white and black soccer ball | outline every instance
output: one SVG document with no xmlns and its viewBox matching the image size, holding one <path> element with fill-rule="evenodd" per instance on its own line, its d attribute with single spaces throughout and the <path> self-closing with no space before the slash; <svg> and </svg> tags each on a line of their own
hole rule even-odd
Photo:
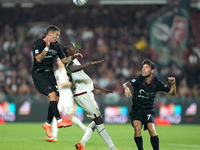
<svg viewBox="0 0 200 150">
<path fill-rule="evenodd" d="M 73 0 L 74 4 L 77 6 L 82 6 L 86 4 L 88 0 Z"/>
</svg>

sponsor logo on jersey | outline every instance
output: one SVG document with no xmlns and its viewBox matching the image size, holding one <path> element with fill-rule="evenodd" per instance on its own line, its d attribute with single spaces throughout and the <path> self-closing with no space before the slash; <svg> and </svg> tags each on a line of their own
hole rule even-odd
<svg viewBox="0 0 200 150">
<path fill-rule="evenodd" d="M 36 51 L 35 49 L 35 54 L 38 54 L 39 52 L 38 48 Z"/>
<path fill-rule="evenodd" d="M 56 55 L 57 53 L 57 51 L 55 50 L 49 49 L 48 53 L 49 52 L 53 54 L 51 55 Z"/>
<path fill-rule="evenodd" d="M 49 56 L 45 56 L 45 58 L 52 58 L 54 56 L 51 55 L 47 55 Z"/>
</svg>

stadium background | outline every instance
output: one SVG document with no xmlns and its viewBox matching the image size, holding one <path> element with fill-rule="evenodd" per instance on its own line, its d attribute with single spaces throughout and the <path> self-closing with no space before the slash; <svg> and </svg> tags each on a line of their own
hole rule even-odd
<svg viewBox="0 0 200 150">
<path fill-rule="evenodd" d="M 101 110 L 105 123 L 125 123 L 130 122 L 128 115 L 131 105 L 131 99 L 125 98 L 122 84 L 126 81 L 131 79 L 140 73 L 142 60 L 146 58 L 151 59 L 157 63 L 157 69 L 155 75 L 169 85 L 166 76 L 175 76 L 177 85 L 177 94 L 173 97 L 159 92 L 155 100 L 157 120 L 157 124 L 200 124 L 200 119 L 196 118 L 200 115 L 200 70 L 200 32 L 199 34 L 200 15 L 199 11 L 200 5 L 200 1 L 196 0 L 179 0 L 175 1 L 159 0 L 145 0 L 141 1 L 133 0 L 120 1 L 114 0 L 89 0 L 87 4 L 83 7 L 76 7 L 71 0 L 9 0 L 0 0 L 0 13 L 1 17 L 0 22 L 0 118 L 7 122 L 42 122 L 46 119 L 46 114 L 48 99 L 36 91 L 31 77 L 32 61 L 31 47 L 34 40 L 40 37 L 44 36 L 46 28 L 49 24 L 56 24 L 61 30 L 61 36 L 59 41 L 62 45 L 66 41 L 74 42 L 84 57 L 81 61 L 82 63 L 95 60 L 105 59 L 105 62 L 97 66 L 85 69 L 95 83 L 105 88 L 112 89 L 115 93 L 107 95 L 103 95 L 95 90 L 95 97 Z M 85 122 L 88 122 L 82 110 L 74 104 L 74 111 L 75 115 Z M 56 63 L 54 69 L 57 69 Z"/>
</svg>

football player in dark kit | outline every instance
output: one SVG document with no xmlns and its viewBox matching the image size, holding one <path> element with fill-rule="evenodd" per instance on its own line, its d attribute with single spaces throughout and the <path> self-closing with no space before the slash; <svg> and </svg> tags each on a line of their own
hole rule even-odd
<svg viewBox="0 0 200 150">
<path fill-rule="evenodd" d="M 175 78 L 173 77 L 168 77 L 168 81 L 170 82 L 171 86 L 171 88 L 167 87 L 163 82 L 152 76 L 155 70 L 156 65 L 150 60 L 145 59 L 142 63 L 142 74 L 131 80 L 123 84 L 123 85 L 125 89 L 125 96 L 129 99 L 132 95 L 130 90 L 129 87 L 133 86 L 133 87 L 132 110 L 131 110 L 129 115 L 131 120 L 132 125 L 134 129 L 134 139 L 138 148 L 138 150 L 143 150 L 143 142 L 141 132 L 143 124 L 144 126 L 144 130 L 148 130 L 149 133 L 151 138 L 151 144 L 154 150 L 159 150 L 159 139 L 156 133 L 155 128 L 155 114 L 153 108 L 154 110 L 154 99 L 157 91 L 163 91 L 168 93 L 172 95 L 175 95 L 176 91 Z"/>
<path fill-rule="evenodd" d="M 47 136 L 51 138 L 52 137 L 51 130 L 51 125 L 50 125 L 54 116 L 57 120 L 57 126 L 58 128 L 67 127 L 71 126 L 73 124 L 67 124 L 63 122 L 61 118 L 57 107 L 57 103 L 59 100 L 59 93 L 58 88 L 54 74 L 53 69 L 53 65 L 54 61 L 57 56 L 61 59 L 63 63 L 67 63 L 71 61 L 76 58 L 82 57 L 83 56 L 79 53 L 74 55 L 70 57 L 66 57 L 63 52 L 58 42 L 56 41 L 59 39 L 60 33 L 60 29 L 54 25 L 50 25 L 47 29 L 46 34 L 46 36 L 40 39 L 36 40 L 33 44 L 33 53 L 34 61 L 32 73 L 32 77 L 36 88 L 39 92 L 49 97 L 49 101 L 50 101 L 48 110 L 47 119 L 45 123 L 44 122 L 43 127 L 46 131 Z"/>
</svg>

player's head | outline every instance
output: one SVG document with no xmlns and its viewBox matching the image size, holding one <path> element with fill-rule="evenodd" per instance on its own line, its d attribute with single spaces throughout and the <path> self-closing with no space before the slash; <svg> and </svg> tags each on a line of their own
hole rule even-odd
<svg viewBox="0 0 200 150">
<path fill-rule="evenodd" d="M 67 57 L 70 56 L 71 56 L 77 53 L 78 51 L 76 47 L 73 43 L 69 42 L 65 43 L 65 45 L 63 46 L 63 50 L 65 54 Z"/>
<path fill-rule="evenodd" d="M 63 68 L 64 66 L 64 65 L 60 58 L 58 56 L 57 61 L 58 62 L 56 62 L 58 66 L 58 68 Z"/>
<path fill-rule="evenodd" d="M 148 59 L 145 59 L 142 63 L 142 76 L 147 77 L 151 76 L 153 74 L 156 67 L 155 63 Z"/>
<path fill-rule="evenodd" d="M 57 38 L 58 40 L 60 35 L 60 30 L 57 26 L 53 25 L 49 25 L 47 28 L 46 35 L 47 36 L 49 37 L 50 43 L 52 43 L 56 42 Z"/>
</svg>

